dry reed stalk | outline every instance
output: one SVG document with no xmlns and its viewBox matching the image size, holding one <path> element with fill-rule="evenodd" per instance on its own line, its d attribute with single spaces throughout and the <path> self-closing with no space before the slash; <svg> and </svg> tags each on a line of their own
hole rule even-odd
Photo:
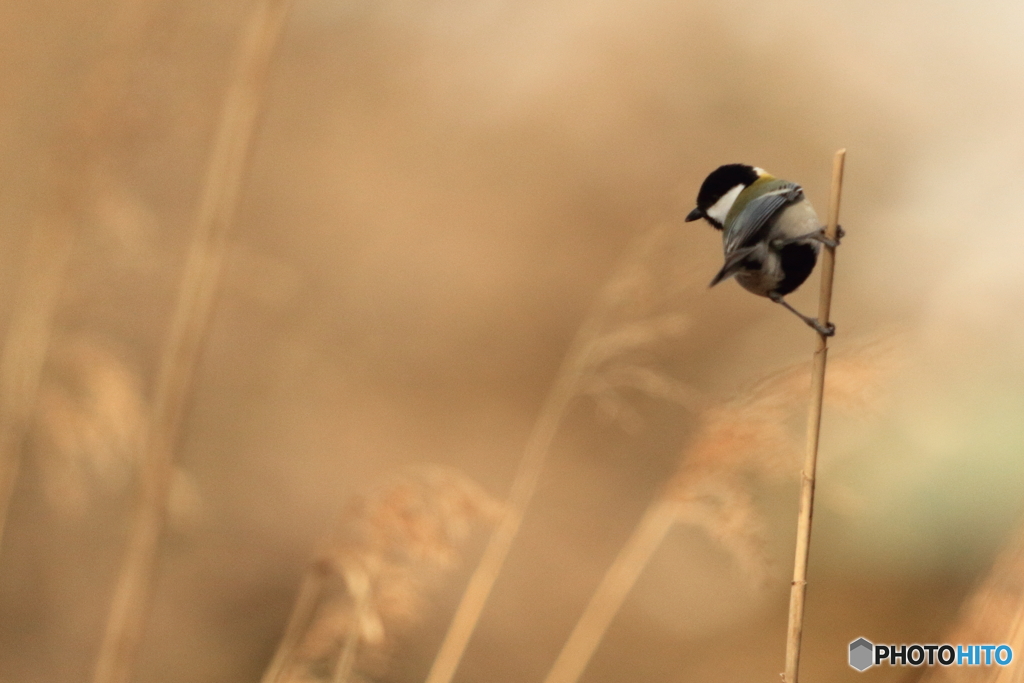
<svg viewBox="0 0 1024 683">
<path fill-rule="evenodd" d="M 20 469 L 26 435 L 37 398 L 41 374 L 52 337 L 53 319 L 76 237 L 102 157 L 102 130 L 110 112 L 115 109 L 123 93 L 130 57 L 150 3 L 126 0 L 119 5 L 107 32 L 102 53 L 91 67 L 77 96 L 78 105 L 75 117 L 61 134 L 48 176 L 54 182 L 45 195 L 50 203 L 35 217 L 28 247 L 0 360 L 0 545 L 3 538 L 10 502 Z"/>
<path fill-rule="evenodd" d="M 1012 648 L 1015 660 L 1024 652 L 1024 525 L 1010 538 L 995 561 L 989 573 L 964 604 L 959 618 L 949 634 L 941 642 L 956 644 L 985 643 L 1006 644 Z M 981 666 L 929 667 L 920 679 L 920 683 L 1021 683 L 1024 679 L 1024 666 L 1016 661 L 1008 666 Z"/>
<path fill-rule="evenodd" d="M 58 299 L 72 248 L 73 238 L 70 230 L 40 224 L 33 232 L 18 291 L 15 297 L 15 305 L 0 361 L 0 544 L 2 540 L 10 502 L 20 469 L 25 438 L 38 395 L 41 375 L 52 334 L 53 313 Z"/>
<path fill-rule="evenodd" d="M 459 548 L 476 522 L 497 520 L 502 506 L 466 476 L 453 469 L 432 467 L 415 469 L 391 480 L 366 499 L 361 499 L 348 508 L 337 537 L 311 566 L 277 652 L 262 679 L 263 683 L 277 683 L 281 681 L 315 680 L 342 683 L 352 679 L 361 660 L 362 670 L 375 653 L 380 658 L 391 632 L 415 620 L 422 610 L 426 588 L 440 572 L 458 562 Z"/>
<path fill-rule="evenodd" d="M 95 489 L 110 491 L 122 489 L 130 480 L 148 412 L 138 377 L 100 340 L 83 334 L 54 343 L 40 383 L 32 429 L 33 452 L 41 472 L 44 491 L 51 506 L 65 513 L 82 513 Z"/>
<path fill-rule="evenodd" d="M 697 415 L 697 425 L 694 436 L 681 454 L 679 469 L 647 510 L 604 576 L 549 673 L 545 683 L 573 683 L 580 678 L 616 613 L 672 525 L 683 524 L 701 528 L 728 551 L 754 586 L 764 586 L 769 563 L 763 552 L 762 522 L 749 489 L 753 479 L 772 481 L 792 475 L 799 446 L 792 422 L 803 406 L 811 371 L 804 362 L 773 373 L 727 400 L 709 401 Z M 869 342 L 849 349 L 833 359 L 827 386 L 833 406 L 858 414 L 877 408 L 882 381 L 899 366 L 900 342 L 889 335 L 884 341 Z"/>
<path fill-rule="evenodd" d="M 327 569 L 322 564 L 316 563 L 309 568 L 301 582 L 299 592 L 286 625 L 284 633 L 276 651 L 262 678 L 260 683 L 274 683 L 280 679 L 292 655 L 314 615 L 326 578 Z"/>
<path fill-rule="evenodd" d="M 784 683 L 797 683 L 803 625 L 811 528 L 813 515 L 814 492 L 827 354 L 827 336 L 819 334 L 813 358 L 810 407 L 807 425 L 807 451 L 801 475 L 801 490 L 794 567 L 788 624 Z M 835 240 L 838 230 L 838 222 L 846 149 L 839 149 L 834 157 L 826 237 Z M 818 321 L 823 325 L 829 325 L 835 257 L 835 248 L 826 246 L 823 250 L 818 316 Z"/>
<path fill-rule="evenodd" d="M 350 628 L 344 639 L 330 683 L 348 683 L 355 666 L 357 650 L 361 632 L 355 628 Z M 364 590 L 356 597 L 353 612 L 353 621 L 357 624 L 364 622 L 368 617 L 370 606 L 370 590 Z"/>
<path fill-rule="evenodd" d="M 187 263 L 179 285 L 176 309 L 161 357 L 153 398 L 152 415 L 141 458 L 139 501 L 93 675 L 93 683 L 126 683 L 143 634 L 160 538 L 164 528 L 173 469 L 173 454 L 195 368 L 209 323 L 227 241 L 261 106 L 271 58 L 283 32 L 291 0 L 259 0 L 241 33 L 229 85 L 209 158 Z"/>
<path fill-rule="evenodd" d="M 611 362 L 617 357 L 670 336 L 678 336 L 686 326 L 684 318 L 675 314 L 665 314 L 602 334 L 614 316 L 622 307 L 631 305 L 636 288 L 643 285 L 646 264 L 656 252 L 669 230 L 662 227 L 647 233 L 632 245 L 619 268 L 598 297 L 574 338 L 553 383 L 527 441 L 506 501 L 506 511 L 492 535 L 480 561 L 469 581 L 425 683 L 450 683 L 460 662 L 487 600 L 519 530 L 526 510 L 533 496 L 551 446 L 569 404 L 578 395 L 589 392 L 603 395 L 612 383 L 612 374 L 617 368 Z M 655 380 L 641 371 L 625 378 L 623 384 L 688 405 L 695 405 L 696 397 L 687 388 L 660 376 Z"/>
<path fill-rule="evenodd" d="M 581 676 L 612 620 L 645 567 L 670 530 L 679 519 L 678 503 L 665 497 L 660 497 L 655 503 L 649 506 L 629 539 L 608 569 L 549 672 L 544 683 L 574 683 Z"/>
</svg>

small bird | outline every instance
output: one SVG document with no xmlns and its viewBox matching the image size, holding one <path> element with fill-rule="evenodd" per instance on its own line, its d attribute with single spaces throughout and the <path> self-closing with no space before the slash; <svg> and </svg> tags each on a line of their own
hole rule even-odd
<svg viewBox="0 0 1024 683">
<path fill-rule="evenodd" d="M 720 167 L 707 176 L 698 193 L 696 207 L 685 217 L 687 222 L 702 218 L 723 233 L 725 264 L 711 282 L 710 287 L 733 276 L 746 290 L 782 305 L 822 335 L 831 336 L 836 332 L 833 324 L 823 325 L 816 319 L 802 314 L 782 298 L 798 288 L 813 272 L 822 243 L 835 248 L 843 233 L 840 227 L 836 240 L 829 239 L 814 210 L 798 184 L 771 176 L 763 169 L 743 164 L 728 164 Z"/>
</svg>

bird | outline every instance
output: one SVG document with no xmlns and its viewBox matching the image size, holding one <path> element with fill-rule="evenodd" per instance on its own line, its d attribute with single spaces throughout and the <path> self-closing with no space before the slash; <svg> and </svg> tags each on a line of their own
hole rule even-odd
<svg viewBox="0 0 1024 683">
<path fill-rule="evenodd" d="M 771 175 L 762 168 L 739 163 L 723 165 L 710 173 L 701 185 L 694 208 L 685 218 L 686 223 L 703 219 L 722 233 L 725 263 L 709 284 L 710 288 L 732 277 L 747 291 L 768 298 L 789 310 L 820 334 L 828 337 L 835 334 L 835 325 L 823 325 L 815 318 L 802 314 L 783 298 L 801 286 L 814 269 L 822 244 L 835 248 L 844 232 L 838 227 L 836 240 L 829 238 L 800 185 Z"/>
</svg>

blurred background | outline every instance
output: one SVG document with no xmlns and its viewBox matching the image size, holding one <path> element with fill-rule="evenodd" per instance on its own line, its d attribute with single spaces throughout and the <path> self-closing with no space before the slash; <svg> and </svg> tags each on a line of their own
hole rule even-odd
<svg viewBox="0 0 1024 683">
<path fill-rule="evenodd" d="M 498 500 L 505 497 L 532 425 L 577 329 L 634 242 L 657 231 L 642 308 L 676 312 L 687 324 L 640 354 L 645 364 L 700 395 L 726 400 L 782 365 L 809 361 L 815 337 L 793 316 L 731 283 L 705 288 L 721 263 L 720 236 L 702 223 L 683 224 L 704 175 L 722 163 L 748 162 L 800 183 L 824 216 L 833 151 L 849 149 L 833 307 L 837 355 L 867 340 L 898 339 L 899 368 L 879 378 L 870 410 L 825 412 L 802 669 L 804 680 L 907 680 L 913 671 L 883 668 L 859 675 L 846 665 L 847 643 L 862 636 L 877 643 L 945 642 L 966 599 L 1017 526 L 1024 492 L 1024 210 L 1018 202 L 1024 180 L 1024 4 L 1000 1 L 781 0 L 773 3 L 576 0 L 295 0 L 268 73 L 212 314 L 179 432 L 168 528 L 161 546 L 152 608 L 133 681 L 257 681 L 276 650 L 303 574 L 352 509 L 403 467 L 430 463 L 457 469 Z M 0 681 L 87 681 L 96 657 L 134 506 L 138 456 L 239 36 L 256 0 L 8 0 L 0 4 L 0 331 L 8 358 L 26 350 L 43 364 L 37 393 L 3 378 L 7 404 L 31 395 L 22 439 L 4 455 L 8 472 L 20 461 L 0 550 Z M 698 421 L 689 408 L 627 390 L 608 402 L 581 395 L 565 414 L 533 503 L 455 681 L 542 681 L 593 589 L 646 508 L 684 459 Z M 640 577 L 582 681 L 775 681 L 782 671 L 800 445 L 788 477 L 743 476 L 762 531 L 764 581 L 752 582 L 734 555 L 698 524 L 673 529 Z M 390 646 L 366 680 L 422 681 L 487 534 L 482 523 L 401 627 L 386 625 Z M 16 333 L 24 311 L 49 311 L 35 337 Z M 816 276 L 790 300 L 807 313 L 816 309 Z"/>
</svg>

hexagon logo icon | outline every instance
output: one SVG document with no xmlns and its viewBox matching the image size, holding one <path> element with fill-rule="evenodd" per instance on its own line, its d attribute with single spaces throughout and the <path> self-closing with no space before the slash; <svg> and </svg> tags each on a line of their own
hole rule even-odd
<svg viewBox="0 0 1024 683">
<path fill-rule="evenodd" d="M 874 647 L 871 642 L 862 637 L 850 643 L 849 648 L 849 665 L 858 671 L 862 672 L 873 665 L 873 653 Z"/>
</svg>

